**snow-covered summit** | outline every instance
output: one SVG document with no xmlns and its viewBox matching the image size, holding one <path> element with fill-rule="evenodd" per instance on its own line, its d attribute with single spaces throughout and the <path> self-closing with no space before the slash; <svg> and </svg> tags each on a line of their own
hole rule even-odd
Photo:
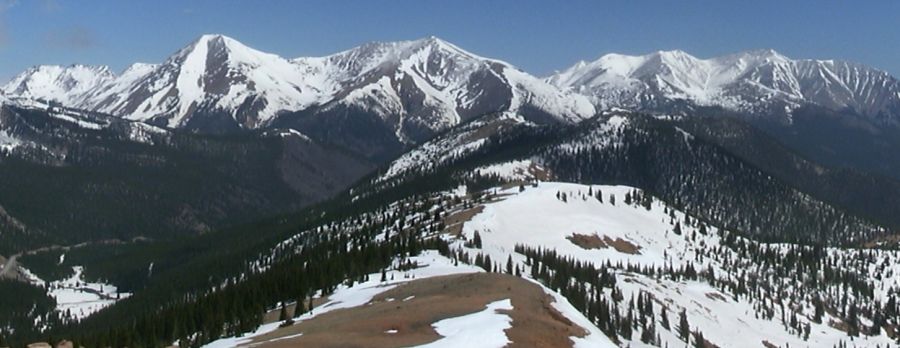
<svg viewBox="0 0 900 348">
<path fill-rule="evenodd" d="M 865 116 L 897 119 L 900 115 L 900 81 L 883 71 L 857 64 L 831 60 L 791 59 L 771 49 L 762 49 L 705 59 L 698 58 L 681 51 L 661 51 L 639 56 L 607 54 L 592 62 L 580 62 L 568 69 L 550 76 L 546 80 L 554 85 L 591 96 L 596 105 L 603 107 L 656 108 L 668 101 L 685 100 L 702 105 L 719 106 L 738 111 L 755 112 L 792 109 L 808 103 L 836 110 L 849 109 Z"/>
<path fill-rule="evenodd" d="M 374 111 L 384 117 L 399 115 L 408 128 L 438 131 L 470 118 L 487 113 L 508 111 L 517 112 L 536 110 L 568 122 L 575 122 L 593 115 L 594 109 L 586 97 L 563 91 L 502 61 L 481 57 L 436 37 L 427 37 L 420 40 L 370 43 L 323 58 L 299 58 L 294 62 L 318 67 L 309 69 L 323 72 L 341 86 L 329 106 L 354 106 Z M 410 134 L 399 134 L 404 138 Z"/>
<path fill-rule="evenodd" d="M 541 112 L 568 122 L 578 121 L 594 114 L 593 106 L 586 97 L 561 90 L 504 62 L 477 56 L 435 36 L 408 41 L 370 43 L 328 56 L 287 59 L 251 48 L 232 38 L 222 35 L 203 35 L 175 53 L 161 64 L 134 64 L 118 76 L 107 69 L 88 70 L 94 74 L 58 72 L 59 68 L 45 67 L 46 73 L 27 72 L 2 90 L 16 97 L 39 97 L 55 100 L 69 106 L 172 127 L 202 128 L 206 123 L 231 123 L 232 127 L 250 129 L 269 126 L 280 114 L 320 106 L 325 111 L 346 106 L 372 113 L 391 123 L 400 139 L 408 140 L 418 134 L 442 130 L 476 115 L 506 111 Z"/>
<path fill-rule="evenodd" d="M 65 104 L 78 104 L 86 93 L 112 80 L 116 76 L 107 66 L 90 66 L 77 64 L 68 66 L 50 65 L 35 66 L 19 74 L 1 88 L 3 93 L 13 96 L 59 102 Z"/>
<path fill-rule="evenodd" d="M 286 59 L 250 48 L 231 38 L 221 35 L 204 35 L 177 52 L 160 65 L 134 65 L 108 86 L 97 91 L 83 107 L 125 117 L 134 120 L 163 119 L 168 127 L 180 127 L 190 120 L 191 114 L 202 110 L 210 112 L 225 111 L 242 125 L 252 129 L 268 121 L 280 111 L 303 108 L 319 100 L 322 94 L 317 87 L 309 85 L 301 69 Z"/>
</svg>

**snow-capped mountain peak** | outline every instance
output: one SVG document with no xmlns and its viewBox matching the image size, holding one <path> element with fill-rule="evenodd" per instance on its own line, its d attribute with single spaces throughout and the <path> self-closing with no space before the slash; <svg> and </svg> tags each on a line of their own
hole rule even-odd
<svg viewBox="0 0 900 348">
<path fill-rule="evenodd" d="M 118 76 L 106 70 L 95 72 L 96 77 L 78 83 L 60 82 L 48 88 L 41 82 L 39 97 L 49 96 L 71 107 L 86 109 L 175 128 L 182 127 L 204 131 L 225 131 L 233 129 L 251 129 L 269 126 L 282 114 L 316 107 L 319 113 L 350 107 L 375 115 L 395 131 L 397 138 L 404 142 L 416 142 L 471 117 L 496 112 L 540 113 L 542 119 L 555 118 L 569 123 L 592 116 L 594 109 L 587 98 L 561 90 L 504 62 L 479 56 L 434 36 L 409 41 L 373 42 L 325 57 L 303 57 L 290 60 L 251 48 L 228 36 L 210 34 L 201 36 L 173 54 L 161 64 L 134 64 Z M 17 87 L 35 85 L 16 80 L 3 90 L 13 96 L 31 96 L 26 88 Z M 36 81 L 57 81 L 59 73 L 32 74 L 26 74 Z"/>
<path fill-rule="evenodd" d="M 368 43 L 333 55 L 317 58 L 299 58 L 292 60 L 311 74 L 331 82 L 335 92 L 322 110 L 327 113 L 342 113 L 346 110 L 365 110 L 388 123 L 397 138 L 406 143 L 415 143 L 425 140 L 438 131 L 446 129 L 468 119 L 489 113 L 504 112 L 541 113 L 565 122 L 574 122 L 593 115 L 593 107 L 585 97 L 563 91 L 502 61 L 482 57 L 434 36 L 416 40 Z"/>
<path fill-rule="evenodd" d="M 191 116 L 200 113 L 209 114 L 224 113 L 243 127 L 255 128 L 271 120 L 278 112 L 302 108 L 318 101 L 322 93 L 316 86 L 310 86 L 297 65 L 276 55 L 255 50 L 229 37 L 221 35 L 204 35 L 177 52 L 160 65 L 134 65 L 108 88 L 97 93 L 86 107 L 137 120 L 160 119 L 169 127 L 181 127 L 191 121 Z"/>
<path fill-rule="evenodd" d="M 113 79 L 115 75 L 107 66 L 91 66 L 77 64 L 69 66 L 49 65 L 35 66 L 18 75 L 1 88 L 4 93 L 20 97 L 40 99 L 68 104 L 78 103 L 83 95 L 87 92 Z"/>
<path fill-rule="evenodd" d="M 592 62 L 581 62 L 546 79 L 554 85 L 591 96 L 595 104 L 602 108 L 621 107 L 644 109 L 664 109 L 669 102 L 683 100 L 702 105 L 717 106 L 758 115 L 783 113 L 804 105 L 811 104 L 837 110 L 850 110 L 864 116 L 879 118 L 895 124 L 900 118 L 900 82 L 885 72 L 857 64 L 830 60 L 791 59 L 772 49 L 760 49 L 706 59 L 697 58 L 682 51 L 660 51 L 640 56 L 607 54 Z"/>
</svg>

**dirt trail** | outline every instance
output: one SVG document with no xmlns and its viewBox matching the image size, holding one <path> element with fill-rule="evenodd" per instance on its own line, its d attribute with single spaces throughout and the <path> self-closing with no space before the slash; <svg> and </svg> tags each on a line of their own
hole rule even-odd
<svg viewBox="0 0 900 348">
<path fill-rule="evenodd" d="M 504 332 L 512 342 L 509 347 L 572 347 L 571 336 L 585 336 L 585 330 L 569 321 L 552 306 L 553 299 L 537 285 L 521 278 L 502 274 L 480 273 L 437 277 L 411 281 L 375 296 L 371 302 L 361 307 L 336 310 L 256 338 L 247 345 L 255 347 L 363 347 L 386 348 L 420 345 L 435 341 L 441 338 L 433 329 L 432 324 L 441 320 L 482 311 L 488 303 L 510 298 L 514 310 L 502 311 L 512 318 L 512 327 Z"/>
</svg>

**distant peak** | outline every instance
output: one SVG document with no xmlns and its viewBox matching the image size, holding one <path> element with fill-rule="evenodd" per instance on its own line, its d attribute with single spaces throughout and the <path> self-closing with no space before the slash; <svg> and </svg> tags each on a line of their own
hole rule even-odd
<svg viewBox="0 0 900 348">
<path fill-rule="evenodd" d="M 196 47 L 200 45 L 221 45 L 221 47 L 247 47 L 247 46 L 235 39 L 225 35 L 219 34 L 204 34 L 198 38 L 190 45 L 187 47 Z"/>
<path fill-rule="evenodd" d="M 199 53 L 205 57 L 210 54 L 218 55 L 223 57 L 228 56 L 235 52 L 241 52 L 244 54 L 259 54 L 264 53 L 247 46 L 240 42 L 230 37 L 220 34 L 205 34 L 200 36 L 188 45 L 183 48 L 170 57 L 169 61 L 179 62 L 185 59 L 191 54 Z"/>
<path fill-rule="evenodd" d="M 237 41 L 234 39 L 222 34 L 204 34 L 199 37 L 196 41 L 197 42 L 223 41 L 229 40 L 233 41 Z"/>
<path fill-rule="evenodd" d="M 788 58 L 775 50 L 770 48 L 765 49 L 760 49 L 752 50 L 745 52 L 745 54 L 759 57 L 770 58 L 779 58 L 786 59 Z"/>
<path fill-rule="evenodd" d="M 438 37 L 433 35 L 430 35 L 424 38 L 417 40 L 421 42 L 432 43 L 447 43 L 446 41 Z"/>
<path fill-rule="evenodd" d="M 630 55 L 614 53 L 606 54 L 600 57 L 597 62 L 601 63 L 618 62 L 640 62 L 653 61 L 657 60 L 670 62 L 677 61 L 702 61 L 711 62 L 735 59 L 766 60 L 773 61 L 790 61 L 792 60 L 773 49 L 760 49 L 745 51 L 733 54 L 709 58 L 699 58 L 679 49 L 672 50 L 661 50 L 642 55 Z M 576 63 L 576 67 L 585 65 L 581 63 Z"/>
<path fill-rule="evenodd" d="M 658 51 L 651 55 L 653 57 L 658 57 L 661 61 L 669 63 L 681 62 L 698 61 L 699 59 L 692 55 L 687 53 L 682 50 L 674 49 L 676 50 Z"/>
<path fill-rule="evenodd" d="M 137 62 L 130 65 L 129 68 L 142 68 L 155 66 L 158 64 L 151 63 Z"/>
<path fill-rule="evenodd" d="M 599 61 L 633 60 L 643 60 L 655 58 L 660 58 L 669 59 L 673 58 L 678 59 L 697 59 L 696 57 L 682 50 L 676 49 L 674 50 L 661 50 L 641 55 L 634 55 L 615 53 L 610 53 L 602 55 L 598 60 Z"/>
<path fill-rule="evenodd" d="M 415 40 L 410 41 L 414 46 L 423 47 L 429 47 L 427 46 L 436 47 L 455 47 L 455 46 L 444 40 L 436 36 L 431 35 L 426 37 Z"/>
<path fill-rule="evenodd" d="M 60 73 L 76 71 L 91 71 L 100 74 L 112 73 L 109 67 L 105 65 L 97 65 L 97 66 L 81 64 L 72 64 L 67 66 L 59 65 L 36 65 L 26 70 L 23 74 L 30 74 L 40 72 L 58 72 Z"/>
<path fill-rule="evenodd" d="M 431 35 L 417 40 L 411 41 L 414 47 L 431 47 L 438 50 L 447 52 L 451 52 L 462 55 L 477 58 L 481 58 L 456 45 L 447 41 L 436 36 Z"/>
<path fill-rule="evenodd" d="M 656 52 L 657 55 L 672 56 L 691 56 L 691 55 L 682 50 L 678 49 L 674 49 L 672 50 L 660 50 Z"/>
<path fill-rule="evenodd" d="M 132 64 L 125 69 L 122 74 L 139 73 L 148 71 L 157 67 L 159 65 L 155 64 L 137 62 Z"/>
</svg>

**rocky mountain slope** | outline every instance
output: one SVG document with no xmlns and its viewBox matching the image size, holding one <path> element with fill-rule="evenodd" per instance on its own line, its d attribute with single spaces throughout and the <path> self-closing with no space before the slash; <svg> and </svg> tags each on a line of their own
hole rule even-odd
<svg viewBox="0 0 900 348">
<path fill-rule="evenodd" d="M 187 128 L 203 132 L 220 132 L 232 130 L 265 128 L 277 120 L 282 113 L 302 111 L 317 105 L 316 113 L 333 112 L 337 109 L 361 109 L 375 115 L 404 143 L 421 141 L 435 133 L 486 112 L 509 111 L 571 122 L 592 116 L 594 107 L 582 96 L 564 92 L 504 62 L 481 57 L 434 37 L 411 41 L 372 43 L 325 57 L 287 59 L 252 49 L 231 38 L 220 35 L 204 35 L 158 65 L 136 64 L 119 75 L 112 74 L 107 68 L 42 66 L 28 70 L 3 87 L 3 91 L 11 96 L 40 98 L 59 102 L 71 107 L 100 112 L 172 128 Z"/>
<path fill-rule="evenodd" d="M 97 67 L 81 65 L 61 66 L 49 66 L 45 65 L 31 68 L 20 74 L 4 85 L 0 94 L 6 94 L 17 97 L 31 99 L 39 99 L 57 102 L 64 105 L 71 106 L 80 105 L 84 100 L 86 94 L 112 81 L 116 76 L 108 67 L 102 66 Z"/>
<path fill-rule="evenodd" d="M 815 105 L 832 110 L 849 111 L 862 116 L 878 124 L 900 125 L 900 81 L 883 71 L 853 63 L 831 60 L 792 59 L 772 50 L 757 50 L 700 60 L 684 51 L 662 51 L 640 56 L 609 54 L 590 62 L 581 62 L 546 79 L 554 85 L 588 95 L 602 108 L 617 107 L 664 110 L 672 104 L 685 101 L 704 106 L 716 106 L 761 117 L 777 117 L 786 122 L 790 122 L 790 112 L 804 105 Z"/>
</svg>

